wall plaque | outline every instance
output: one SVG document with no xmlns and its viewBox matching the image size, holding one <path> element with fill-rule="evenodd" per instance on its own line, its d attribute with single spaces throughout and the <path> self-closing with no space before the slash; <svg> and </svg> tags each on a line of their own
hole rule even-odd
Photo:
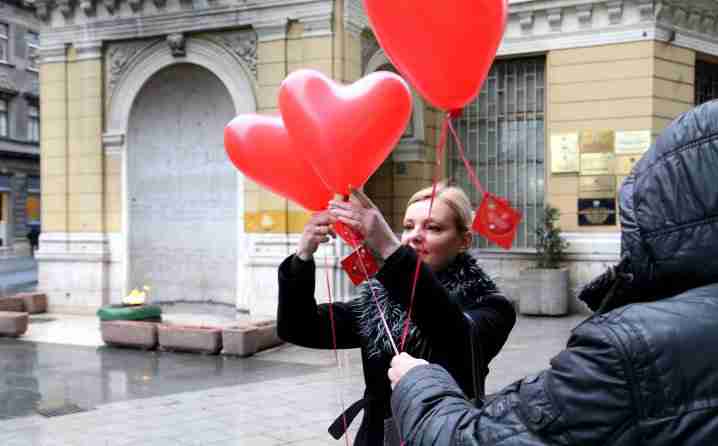
<svg viewBox="0 0 718 446">
<path fill-rule="evenodd" d="M 580 139 L 580 150 L 582 154 L 589 153 L 600 153 L 613 152 L 614 148 L 614 142 L 615 136 L 613 131 L 607 130 L 596 131 L 592 130 L 585 130 L 581 132 Z"/>
<path fill-rule="evenodd" d="M 551 136 L 551 173 L 574 173 L 579 171 L 578 133 L 565 133 L 563 134 L 555 134 Z"/>
<path fill-rule="evenodd" d="M 616 225 L 616 202 L 615 198 L 604 198 L 600 199 L 578 199 L 578 222 L 579 226 L 611 226 Z"/>
<path fill-rule="evenodd" d="M 643 131 L 624 131 L 615 133 L 615 154 L 639 154 L 643 153 L 649 149 L 651 142 L 651 131 L 647 130 Z"/>
<path fill-rule="evenodd" d="M 635 154 L 637 155 L 622 155 L 617 157 L 616 168 L 616 174 L 626 176 L 630 174 L 635 164 L 641 159 L 641 155 Z"/>
<path fill-rule="evenodd" d="M 587 154 L 581 153 L 580 170 L 580 175 L 584 176 L 607 175 L 611 175 L 615 173 L 616 156 L 612 153 L 589 153 Z"/>
<path fill-rule="evenodd" d="M 615 194 L 615 188 L 616 182 L 614 176 L 581 176 L 579 183 L 579 193 L 592 192 L 603 192 L 605 196 L 611 196 Z"/>
</svg>

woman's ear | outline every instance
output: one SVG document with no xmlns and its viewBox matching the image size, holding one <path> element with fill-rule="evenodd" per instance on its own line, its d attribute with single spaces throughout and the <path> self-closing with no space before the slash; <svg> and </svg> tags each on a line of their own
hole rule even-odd
<svg viewBox="0 0 718 446">
<path fill-rule="evenodd" d="M 472 244 L 473 236 L 472 232 L 468 229 L 462 236 L 462 244 L 461 242 L 460 252 L 465 252 L 469 250 Z"/>
</svg>

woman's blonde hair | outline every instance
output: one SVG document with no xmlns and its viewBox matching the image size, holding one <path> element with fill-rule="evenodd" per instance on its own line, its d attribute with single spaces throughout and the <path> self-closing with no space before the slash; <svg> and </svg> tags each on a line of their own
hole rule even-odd
<svg viewBox="0 0 718 446">
<path fill-rule="evenodd" d="M 436 190 L 436 199 L 440 200 L 448 206 L 453 212 L 455 216 L 455 222 L 459 233 L 463 234 L 469 231 L 473 220 L 473 209 L 470 201 L 466 193 L 459 187 L 453 185 L 449 185 L 445 182 L 437 183 Z M 407 208 L 417 202 L 431 199 L 433 189 L 433 185 L 416 192 L 409 200 L 407 204 Z"/>
</svg>

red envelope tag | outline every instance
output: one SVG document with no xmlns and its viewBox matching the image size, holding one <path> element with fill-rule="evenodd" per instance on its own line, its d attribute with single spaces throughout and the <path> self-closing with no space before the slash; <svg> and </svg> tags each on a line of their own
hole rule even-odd
<svg viewBox="0 0 718 446">
<path fill-rule="evenodd" d="M 510 249 L 514 239 L 520 222 L 522 217 L 520 212 L 510 206 L 509 201 L 490 193 L 485 193 L 481 204 L 476 214 L 472 227 L 473 231 L 481 235 L 505 249 Z"/>
<path fill-rule="evenodd" d="M 350 246 L 353 248 L 359 245 L 363 242 L 364 238 L 361 233 L 341 222 L 338 221 L 333 224 L 333 228 L 336 234 L 346 242 Z"/>
<path fill-rule="evenodd" d="M 377 273 L 379 269 L 376 261 L 369 251 L 363 246 L 361 246 L 351 254 L 343 259 L 341 262 L 342 267 L 349 276 L 354 285 L 358 285 L 363 282 L 369 277 L 371 277 Z"/>
</svg>

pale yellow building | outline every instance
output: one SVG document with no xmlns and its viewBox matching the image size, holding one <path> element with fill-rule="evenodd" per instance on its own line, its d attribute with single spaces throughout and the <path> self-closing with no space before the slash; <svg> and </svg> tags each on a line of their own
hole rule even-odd
<svg viewBox="0 0 718 446">
<path fill-rule="evenodd" d="M 251 112 L 276 113 L 278 87 L 287 74 L 299 68 L 315 68 L 342 82 L 351 82 L 372 71 L 393 68 L 373 36 L 360 0 L 293 0 L 262 2 L 223 0 L 81 0 L 35 0 L 36 12 L 48 25 L 41 37 L 42 207 L 43 232 L 39 251 L 40 287 L 48 292 L 51 306 L 58 310 L 88 312 L 118 299 L 131 288 L 148 284 L 159 302 L 206 304 L 262 314 L 274 314 L 276 302 L 276 266 L 293 249 L 308 214 L 264 190 L 235 171 L 224 154 L 221 129 L 235 114 Z M 497 61 L 480 95 L 456 123 L 481 180 L 488 189 L 510 199 L 525 217 L 515 248 L 506 252 L 480 241 L 478 255 L 512 298 L 518 271 L 532 262 L 532 227 L 546 202 L 562 210 L 561 225 L 569 242 L 573 285 L 582 284 L 618 257 L 619 243 L 614 204 L 618 185 L 653 137 L 673 118 L 699 101 L 715 97 L 713 56 L 718 56 L 716 29 L 717 6 L 712 2 L 544 0 L 510 0 L 509 22 Z M 416 96 L 412 121 L 399 145 L 365 188 L 398 228 L 406 199 L 418 188 L 430 184 L 438 129 L 442 115 Z M 338 295 L 349 290 L 337 263 L 347 249 L 337 242 L 317 257 L 321 269 L 328 269 Z M 446 174 L 471 189 L 454 151 L 445 161 Z M 460 42 L 462 57 L 474 57 L 471 42 Z"/>
</svg>

